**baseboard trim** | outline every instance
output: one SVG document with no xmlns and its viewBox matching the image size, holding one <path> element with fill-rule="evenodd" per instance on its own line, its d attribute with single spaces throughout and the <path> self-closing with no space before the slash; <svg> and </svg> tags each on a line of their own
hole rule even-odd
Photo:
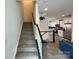
<svg viewBox="0 0 79 59">
<path fill-rule="evenodd" d="M 15 51 L 14 58 L 15 59 L 17 52 L 17 50 L 19 42 L 21 36 L 23 24 L 23 22 L 21 28 L 19 35 L 19 36 L 16 47 Z"/>
</svg>

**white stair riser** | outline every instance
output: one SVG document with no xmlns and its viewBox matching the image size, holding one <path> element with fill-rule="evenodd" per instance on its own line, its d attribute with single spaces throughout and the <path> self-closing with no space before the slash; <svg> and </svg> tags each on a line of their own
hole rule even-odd
<svg viewBox="0 0 79 59">
<path fill-rule="evenodd" d="M 27 50 L 28 52 L 31 51 L 29 52 L 37 51 L 36 48 L 18 48 L 18 51 L 26 52 Z"/>
<path fill-rule="evenodd" d="M 29 57 L 16 57 L 16 59 L 38 59 L 38 55 L 37 57 L 35 56 L 31 56 Z"/>
</svg>

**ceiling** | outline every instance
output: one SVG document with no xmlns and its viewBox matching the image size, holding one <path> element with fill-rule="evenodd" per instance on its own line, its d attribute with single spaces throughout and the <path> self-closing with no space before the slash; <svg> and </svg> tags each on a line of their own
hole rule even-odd
<svg viewBox="0 0 79 59">
<path fill-rule="evenodd" d="M 38 1 L 39 9 L 40 13 L 42 14 L 43 13 L 47 15 L 45 16 L 52 17 L 59 17 L 64 14 L 64 15 L 73 14 L 73 0 L 36 0 Z M 44 8 L 48 8 L 48 11 L 44 11 Z"/>
</svg>

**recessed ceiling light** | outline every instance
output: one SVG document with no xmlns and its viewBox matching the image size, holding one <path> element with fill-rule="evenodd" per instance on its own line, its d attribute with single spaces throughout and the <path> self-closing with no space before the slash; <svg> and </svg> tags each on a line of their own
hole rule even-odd
<svg viewBox="0 0 79 59">
<path fill-rule="evenodd" d="M 60 15 L 64 17 L 66 15 Z"/>
<path fill-rule="evenodd" d="M 49 10 L 47 9 L 49 8 L 44 8 L 45 11 Z"/>
</svg>

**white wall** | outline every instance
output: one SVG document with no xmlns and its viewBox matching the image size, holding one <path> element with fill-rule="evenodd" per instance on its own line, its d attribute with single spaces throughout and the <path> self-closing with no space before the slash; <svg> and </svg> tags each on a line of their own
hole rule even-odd
<svg viewBox="0 0 79 59">
<path fill-rule="evenodd" d="M 46 16 L 44 20 L 40 20 L 40 30 L 43 31 L 48 31 L 48 18 Z"/>
<path fill-rule="evenodd" d="M 34 30 L 36 31 L 34 31 L 35 37 L 37 40 L 39 48 L 39 50 L 41 58 L 42 59 L 42 45 L 40 36 L 38 30 L 39 29 L 35 26 Z M 39 16 L 40 16 L 38 8 L 38 3 L 35 3 L 35 9 L 34 13 L 35 17 L 34 15 L 36 24 L 38 24 L 39 27 Z"/>
<path fill-rule="evenodd" d="M 39 19 L 40 15 L 38 7 L 38 3 L 36 3 L 35 6 L 35 20 L 39 27 Z"/>
<path fill-rule="evenodd" d="M 59 24 L 59 20 L 54 20 L 50 19 L 53 21 L 49 22 L 49 26 L 55 27 L 55 24 Z"/>
<path fill-rule="evenodd" d="M 23 18 L 24 22 L 32 22 L 32 15 L 34 6 L 33 1 L 22 1 L 23 11 L 23 16 L 24 20 Z"/>
<path fill-rule="evenodd" d="M 48 27 L 48 17 L 44 17 L 46 18 L 44 20 L 40 20 L 40 31 L 48 31 L 49 30 Z M 44 41 L 45 40 L 49 37 L 49 34 L 47 33 L 42 36 Z M 44 32 L 41 32 L 42 35 Z"/>
<path fill-rule="evenodd" d="M 6 10 L 6 15 L 5 20 L 6 18 L 5 23 L 6 23 L 5 26 L 5 32 L 6 30 L 5 37 L 6 37 L 5 40 L 6 38 L 5 47 L 6 45 L 5 49 L 6 53 L 5 51 L 5 58 L 8 59 L 15 59 L 15 55 L 17 50 L 18 41 L 20 36 L 22 25 L 23 22 L 21 16 L 21 14 L 20 11 L 21 13 L 20 9 L 21 11 L 20 6 L 18 2 L 15 1 L 17 0 L 5 0 L 6 2 L 5 1 L 6 5 L 5 3 L 6 8 L 5 12 Z"/>
</svg>

